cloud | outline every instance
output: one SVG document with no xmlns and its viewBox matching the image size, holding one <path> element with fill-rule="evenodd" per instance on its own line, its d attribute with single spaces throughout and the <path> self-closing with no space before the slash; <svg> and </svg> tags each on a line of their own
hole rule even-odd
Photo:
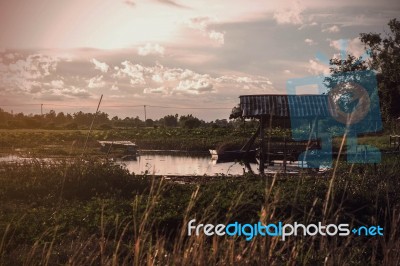
<svg viewBox="0 0 400 266">
<path fill-rule="evenodd" d="M 80 88 L 79 88 L 75 86 L 71 86 L 67 88 L 65 88 L 60 92 L 64 95 L 76 97 L 81 98 L 87 98 L 91 96 L 91 95 L 87 90 Z"/>
<path fill-rule="evenodd" d="M 162 87 L 154 88 L 145 88 L 143 91 L 144 94 L 162 94 L 164 95 L 169 94 L 169 89 L 165 87 L 161 86 Z"/>
<path fill-rule="evenodd" d="M 181 8 L 187 8 L 189 7 L 180 4 L 174 1 L 170 0 L 155 0 L 155 1 L 160 3 L 163 4 L 174 7 Z M 128 5 L 132 7 L 134 7 L 136 6 L 136 2 L 133 0 L 124 0 L 123 2 Z"/>
<path fill-rule="evenodd" d="M 310 46 L 318 44 L 313 40 L 308 38 L 307 38 L 303 41 L 307 44 L 310 45 Z"/>
<path fill-rule="evenodd" d="M 209 38 L 212 40 L 216 41 L 218 44 L 223 45 L 224 43 L 224 35 L 223 33 L 212 30 L 213 31 L 209 32 Z"/>
<path fill-rule="evenodd" d="M 125 61 L 121 63 L 122 67 L 117 69 L 113 77 L 121 79 L 127 78 L 130 80 L 130 84 L 138 88 L 142 87 L 145 94 L 153 93 L 172 94 L 201 94 L 213 91 L 212 80 L 210 76 L 206 74 L 200 74 L 188 69 L 174 68 L 170 68 L 157 64 L 152 67 L 146 67 L 139 64 L 134 64 L 129 61 Z M 160 86 L 161 83 L 164 86 Z"/>
<path fill-rule="evenodd" d="M 138 64 L 134 64 L 127 60 L 121 63 L 122 67 L 122 68 L 117 67 L 116 70 L 117 70 L 115 74 L 113 74 L 113 77 L 120 78 L 129 78 L 131 86 L 132 85 L 142 85 L 146 83 L 144 79 L 144 74 L 145 68 L 142 66 Z"/>
<path fill-rule="evenodd" d="M 346 39 L 332 40 L 327 40 L 331 43 L 329 45 L 338 51 L 340 51 L 345 48 L 345 52 L 346 52 L 355 56 L 358 57 L 364 54 L 365 52 L 364 46 L 361 41 L 360 38 L 357 37 L 353 39 L 344 40 Z"/>
<path fill-rule="evenodd" d="M 155 74 L 151 77 L 152 81 L 153 81 L 157 83 L 161 83 L 163 82 L 163 78 L 159 75 L 161 74 Z"/>
<path fill-rule="evenodd" d="M 177 81 L 179 81 L 178 85 L 172 91 L 178 93 L 197 94 L 202 94 L 208 92 L 216 92 L 213 88 L 213 80 L 210 75 L 206 74 L 200 74 L 190 70 L 186 69 L 185 70 L 181 69 L 176 69 L 171 73 L 167 74 L 170 78 L 174 75 L 172 73 L 177 74 L 179 74 L 175 76 Z"/>
<path fill-rule="evenodd" d="M 203 77 L 196 79 L 188 79 L 180 81 L 178 85 L 173 91 L 179 93 L 197 94 L 201 94 L 207 92 L 213 92 L 213 85 L 211 79 L 208 75 L 204 75 Z"/>
<path fill-rule="evenodd" d="M 92 89 L 97 88 L 101 88 L 105 86 L 105 83 L 103 79 L 103 75 L 99 75 L 101 76 L 97 76 L 92 78 L 87 81 L 88 85 L 88 87 Z"/>
<path fill-rule="evenodd" d="M 50 84 L 52 87 L 58 89 L 62 89 L 64 86 L 64 82 L 61 80 L 52 80 Z"/>
<path fill-rule="evenodd" d="M 299 30 L 306 29 L 304 28 L 309 28 L 315 26 L 319 25 L 318 24 L 318 23 L 314 21 L 310 23 L 304 23 L 297 29 Z"/>
<path fill-rule="evenodd" d="M 5 55 L 5 58 L 12 60 L 15 58 L 14 54 L 13 53 L 9 53 Z"/>
<path fill-rule="evenodd" d="M 117 86 L 115 85 L 117 84 L 113 84 L 111 88 L 109 89 L 112 91 L 119 91 L 119 87 Z"/>
<path fill-rule="evenodd" d="M 203 35 L 214 41 L 219 45 L 223 45 L 224 43 L 224 33 L 210 28 L 210 25 L 214 24 L 218 21 L 217 20 L 210 17 L 205 16 L 203 17 L 194 17 L 186 21 L 185 22 L 186 26 L 189 28 L 197 30 L 203 33 Z"/>
<path fill-rule="evenodd" d="M 214 77 L 208 74 L 199 73 L 189 69 L 179 68 L 172 68 L 157 64 L 153 66 L 144 66 L 140 64 L 136 64 L 129 61 L 125 61 L 120 64 L 122 65 L 115 68 L 112 76 L 115 80 L 117 86 L 119 81 L 123 84 L 129 84 L 131 89 L 125 87 L 124 91 L 130 90 L 135 91 L 141 89 L 143 94 L 160 94 L 164 96 L 169 96 L 173 97 L 177 95 L 205 95 L 215 93 L 231 94 L 233 90 L 251 91 L 255 93 L 265 93 L 274 91 L 273 84 L 267 77 L 246 75 L 227 75 Z"/>
<path fill-rule="evenodd" d="M 148 43 L 147 44 L 141 47 L 138 47 L 138 55 L 144 56 L 151 55 L 159 55 L 163 56 L 166 49 L 158 44 L 154 44 Z"/>
<path fill-rule="evenodd" d="M 303 9 L 299 3 L 298 1 L 294 1 L 290 6 L 290 7 L 280 9 L 275 11 L 273 15 L 273 17 L 278 24 L 291 24 L 298 25 L 303 23 L 303 17 L 302 15 Z"/>
<path fill-rule="evenodd" d="M 333 26 L 322 29 L 322 33 L 323 32 L 335 33 L 340 32 L 340 28 L 336 25 L 333 25 Z"/>
<path fill-rule="evenodd" d="M 77 98 L 86 98 L 92 96 L 89 92 L 77 86 L 68 83 L 78 82 L 82 79 L 78 76 L 74 77 L 73 79 L 66 74 L 58 71 L 58 67 L 60 63 L 69 62 L 69 61 L 60 57 L 56 57 L 39 53 L 25 55 L 14 53 L 13 57 L 9 56 L 6 64 L 0 62 L 0 93 L 7 93 L 8 97 L 15 96 L 20 97 L 24 100 L 30 99 L 55 100 L 59 100 Z"/>
<path fill-rule="evenodd" d="M 124 3 L 128 5 L 129 6 L 133 7 L 137 4 L 132 0 L 124 0 Z"/>
<path fill-rule="evenodd" d="M 180 8 L 188 8 L 185 6 L 177 3 L 177 2 L 170 0 L 155 0 L 158 2 L 168 5 Z"/>
<path fill-rule="evenodd" d="M 254 76 L 250 75 L 246 76 L 230 75 L 225 75 L 220 77 L 216 78 L 217 88 L 221 87 L 228 88 L 245 91 L 250 91 L 253 93 L 270 93 L 275 91 L 272 83 L 269 78 L 262 76 Z"/>
<path fill-rule="evenodd" d="M 95 69 L 99 70 L 104 73 L 107 73 L 109 69 L 109 65 L 105 64 L 107 63 L 101 62 L 99 61 L 94 58 L 89 61 L 91 62 L 95 65 Z"/>
<path fill-rule="evenodd" d="M 15 75 L 27 79 L 39 79 L 49 75 L 56 70 L 57 64 L 59 60 L 56 58 L 41 54 L 34 54 L 29 56 L 25 59 L 20 59 L 15 62 L 8 65 L 8 70 Z"/>
<path fill-rule="evenodd" d="M 329 65 L 324 64 L 318 61 L 319 60 L 314 60 L 310 59 L 309 62 L 308 72 L 314 75 L 319 75 L 323 74 L 324 75 L 328 75 L 330 70 L 329 69 Z"/>
<path fill-rule="evenodd" d="M 213 22 L 216 20 L 206 16 L 203 17 L 194 17 L 185 22 L 189 28 L 195 29 L 203 31 L 206 31 L 207 27 Z"/>
<path fill-rule="evenodd" d="M 38 93 L 42 90 L 42 86 L 45 82 L 46 78 L 53 74 L 56 70 L 59 59 L 55 57 L 48 56 L 43 54 L 39 53 L 28 55 L 24 58 L 21 54 L 18 60 L 14 55 L 13 57 L 8 56 L 9 62 L 7 63 L 0 63 L 0 90 L 13 92 L 16 93 Z M 10 61 L 12 57 L 14 61 Z"/>
<path fill-rule="evenodd" d="M 211 74 L 207 71 L 196 70 L 189 67 L 172 67 L 173 63 L 167 61 L 168 65 L 153 63 L 151 58 L 140 58 L 144 63 L 138 61 L 124 60 L 133 50 L 118 58 L 109 59 L 113 64 L 108 65 L 100 60 L 104 55 L 96 53 L 75 57 L 69 61 L 52 57 L 47 55 L 37 56 L 20 54 L 11 62 L 5 59 L 0 64 L 0 94 L 22 100 L 33 99 L 43 101 L 69 101 L 90 98 L 100 94 L 106 94 L 110 99 L 112 94 L 121 98 L 114 98 L 121 102 L 145 100 L 149 103 L 175 105 L 179 102 L 183 105 L 201 105 L 202 102 L 211 104 L 218 103 L 229 105 L 235 103 L 240 92 L 247 93 L 267 93 L 274 91 L 272 83 L 267 77 L 253 76 L 246 73 L 235 72 L 235 75 L 225 74 L 226 75 Z M 114 63 L 119 59 L 121 63 Z"/>
</svg>

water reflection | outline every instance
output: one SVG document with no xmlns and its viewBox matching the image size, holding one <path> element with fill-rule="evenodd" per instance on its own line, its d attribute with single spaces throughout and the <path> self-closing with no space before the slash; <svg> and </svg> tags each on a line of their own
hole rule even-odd
<svg viewBox="0 0 400 266">
<path fill-rule="evenodd" d="M 241 175 L 245 172 L 249 171 L 243 163 L 235 162 L 217 162 L 216 160 L 212 160 L 209 155 L 198 156 L 177 154 L 141 154 L 136 160 L 128 161 L 117 161 L 117 163 L 123 165 L 131 172 L 137 174 L 141 174 L 145 173 L 159 175 L 192 175 L 196 176 L 201 175 L 213 175 L 220 174 Z M 254 163 L 249 163 L 249 166 L 253 169 L 257 169 L 257 165 Z"/>
<path fill-rule="evenodd" d="M 139 154 L 141 155 L 128 160 L 117 159 L 115 163 L 127 168 L 131 173 L 140 174 L 170 175 L 183 176 L 200 176 L 205 175 L 212 176 L 217 174 L 234 175 L 243 175 L 244 173 L 251 172 L 258 173 L 258 163 L 256 160 L 249 162 L 221 162 L 211 158 L 208 154 L 198 155 L 183 153 L 153 153 L 148 154 L 144 153 Z M 5 156 L 0 156 L 0 163 L 31 161 L 36 160 L 46 162 L 53 162 L 55 158 L 44 158 L 38 159 L 21 157 L 17 155 L 9 155 Z M 283 172 L 283 161 L 274 161 L 273 165 L 266 165 L 265 174 L 273 174 L 277 172 Z M 295 174 L 299 172 L 298 161 L 293 162 L 287 162 L 287 173 Z"/>
</svg>

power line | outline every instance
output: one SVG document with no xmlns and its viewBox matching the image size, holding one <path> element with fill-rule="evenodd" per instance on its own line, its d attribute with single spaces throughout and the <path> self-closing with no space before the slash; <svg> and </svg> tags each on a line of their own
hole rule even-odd
<svg viewBox="0 0 400 266">
<path fill-rule="evenodd" d="M 229 107 L 230 108 L 226 107 L 181 107 L 165 106 L 159 106 L 151 105 L 147 105 L 148 107 L 159 108 L 177 109 L 208 109 L 212 110 L 223 109 L 227 109 L 231 110 L 233 108 Z"/>
<path fill-rule="evenodd" d="M 145 105 L 147 107 L 153 108 L 174 109 L 187 109 L 208 110 L 230 110 L 233 108 L 229 107 L 189 107 L 171 106 L 149 105 Z M 95 107 L 92 105 L 86 105 L 88 106 L 80 105 L 72 105 L 58 104 L 45 103 L 41 104 L 16 104 L 0 105 L 0 107 L 8 107 L 29 106 L 52 106 L 59 107 L 88 108 Z M 101 107 L 104 108 L 143 108 L 144 105 L 104 105 Z"/>
<path fill-rule="evenodd" d="M 42 104 L 6 104 L 8 105 L 1 104 L 0 106 L 3 107 L 10 107 L 25 106 L 37 106 Z"/>
</svg>

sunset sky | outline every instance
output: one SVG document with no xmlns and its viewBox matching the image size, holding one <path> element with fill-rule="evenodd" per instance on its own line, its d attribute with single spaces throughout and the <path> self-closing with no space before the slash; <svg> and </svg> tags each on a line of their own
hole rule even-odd
<svg viewBox="0 0 400 266">
<path fill-rule="evenodd" d="M 32 113 L 40 113 L 40 104 L 44 103 L 45 112 L 51 109 L 72 113 L 79 111 L 94 112 L 100 95 L 104 95 L 101 111 L 120 116 L 138 116 L 143 118 L 143 107 L 110 107 L 115 106 L 162 106 L 171 108 L 148 107 L 149 118 L 158 118 L 166 114 L 193 114 L 205 120 L 228 118 L 231 108 L 239 102 L 238 95 L 249 94 L 286 93 L 285 83 L 287 79 L 328 73 L 328 66 L 325 61 L 316 59 L 316 53 L 324 54 L 327 59 L 338 53 L 341 39 L 348 41 L 348 52 L 357 56 L 363 54 L 363 48 L 358 38 L 360 32 L 385 32 L 389 19 L 399 17 L 400 7 L 399 1 L 346 0 L 328 1 L 313 0 L 301 1 L 288 1 L 202 0 L 78 0 L 0 0 L 0 108 L 8 111 Z M 226 108 L 224 109 L 186 109 L 184 108 L 209 108 Z"/>
</svg>

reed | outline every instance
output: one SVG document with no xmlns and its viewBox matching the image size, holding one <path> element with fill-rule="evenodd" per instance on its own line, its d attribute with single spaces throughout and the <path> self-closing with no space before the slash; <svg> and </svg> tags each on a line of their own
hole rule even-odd
<svg viewBox="0 0 400 266">
<path fill-rule="evenodd" d="M 51 161 L 36 160 L 27 162 L 0 165 L 0 240 L 0 265 L 54 265 L 58 264 L 79 265 L 99 264 L 104 265 L 277 265 L 342 265 L 371 264 L 394 265 L 400 260 L 400 216 L 399 212 L 400 194 L 399 183 L 400 157 L 393 155 L 386 157 L 377 170 L 368 165 L 348 165 L 338 161 L 334 172 L 321 176 L 305 174 L 294 178 L 281 175 L 262 177 L 250 175 L 223 178 L 193 177 L 188 184 L 183 185 L 151 176 L 141 176 L 133 175 L 118 166 L 100 161 L 67 160 Z M 384 237 L 362 237 L 352 235 L 345 237 L 296 236 L 281 242 L 278 237 L 256 237 L 250 242 L 241 237 L 208 237 L 204 235 L 188 237 L 186 229 L 189 219 L 196 219 L 197 223 L 228 223 L 232 221 L 274 223 L 281 221 L 285 223 L 301 222 L 305 224 L 320 221 L 328 223 L 348 223 L 352 225 L 382 225 L 385 229 Z"/>
</svg>

